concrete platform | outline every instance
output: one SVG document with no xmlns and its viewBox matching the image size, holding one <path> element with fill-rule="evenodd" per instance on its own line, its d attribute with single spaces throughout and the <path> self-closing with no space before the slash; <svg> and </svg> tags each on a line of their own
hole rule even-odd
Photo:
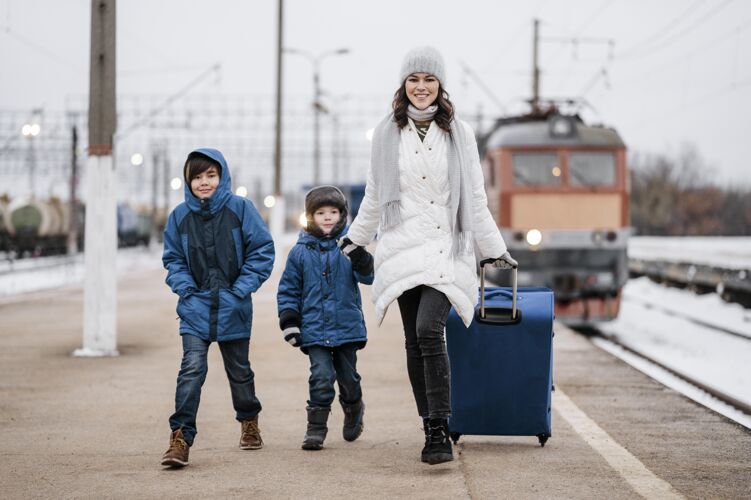
<svg viewBox="0 0 751 500">
<path fill-rule="evenodd" d="M 198 419 L 199 433 L 191 450 L 190 466 L 182 470 L 163 469 L 158 462 L 168 443 L 169 423 L 181 353 L 175 310 L 175 298 L 163 283 L 164 273 L 152 271 L 128 275 L 119 285 L 119 358 L 83 359 L 68 356 L 81 343 L 82 290 L 58 290 L 0 306 L 0 489 L 3 498 L 102 498 L 245 497 L 268 498 L 629 498 L 640 496 L 659 498 L 750 498 L 751 490 L 751 432 L 665 388 L 559 325 L 555 341 L 555 383 L 553 436 L 542 449 L 535 438 L 462 436 L 454 462 L 431 467 L 418 461 L 423 437 L 407 378 L 403 339 L 396 304 L 391 308 L 381 328 L 374 326 L 372 306 L 365 304 L 370 340 L 359 361 L 367 407 L 365 432 L 354 444 L 341 439 L 341 410 L 334 408 L 324 451 L 308 452 L 299 449 L 304 430 L 308 363 L 304 355 L 284 342 L 275 322 L 276 275 L 255 296 L 255 317 L 250 356 L 263 409 L 259 422 L 266 447 L 258 451 L 238 450 L 239 424 L 234 421 L 229 389 L 218 350 L 213 346 Z"/>
</svg>

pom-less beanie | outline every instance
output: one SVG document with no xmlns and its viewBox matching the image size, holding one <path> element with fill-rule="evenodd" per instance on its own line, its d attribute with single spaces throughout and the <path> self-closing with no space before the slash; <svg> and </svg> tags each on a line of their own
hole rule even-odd
<svg viewBox="0 0 751 500">
<path fill-rule="evenodd" d="M 441 55 L 435 48 L 428 46 L 414 48 L 409 51 L 404 58 L 401 69 L 400 76 L 400 83 L 403 83 L 410 74 L 417 73 L 428 73 L 436 76 L 440 83 L 445 86 L 445 66 L 444 61 Z"/>
</svg>

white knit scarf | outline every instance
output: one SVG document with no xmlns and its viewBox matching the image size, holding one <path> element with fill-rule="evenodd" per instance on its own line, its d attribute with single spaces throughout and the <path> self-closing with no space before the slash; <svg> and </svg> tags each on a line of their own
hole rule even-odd
<svg viewBox="0 0 751 500">
<path fill-rule="evenodd" d="M 379 195 L 380 207 L 380 226 L 384 231 L 392 228 L 401 223 L 401 198 L 399 176 L 399 153 L 400 131 L 391 112 L 376 128 L 373 135 L 371 158 L 371 167 Z M 470 172 L 471 166 L 465 152 L 465 131 L 456 118 L 451 122 L 447 155 L 451 210 L 451 227 L 453 236 L 452 255 L 466 255 L 472 253 L 472 206 Z M 429 113 L 432 106 L 423 111 Z"/>
</svg>

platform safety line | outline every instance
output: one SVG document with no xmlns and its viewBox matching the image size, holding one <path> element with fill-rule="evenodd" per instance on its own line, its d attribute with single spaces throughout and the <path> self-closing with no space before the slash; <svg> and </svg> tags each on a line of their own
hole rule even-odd
<svg viewBox="0 0 751 500">
<path fill-rule="evenodd" d="M 669 483 L 658 477 L 646 467 L 643 463 L 630 453 L 589 417 L 562 391 L 560 387 L 556 387 L 554 395 L 554 407 L 557 413 L 584 439 L 587 444 L 606 460 L 609 465 L 641 496 L 648 499 L 658 498 L 663 499 L 685 499 L 685 497 L 678 493 Z"/>
</svg>

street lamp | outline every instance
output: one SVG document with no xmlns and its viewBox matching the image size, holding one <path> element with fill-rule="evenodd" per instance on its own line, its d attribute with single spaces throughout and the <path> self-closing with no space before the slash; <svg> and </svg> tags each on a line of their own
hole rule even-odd
<svg viewBox="0 0 751 500">
<path fill-rule="evenodd" d="M 22 126 L 21 132 L 23 136 L 29 139 L 28 148 L 28 156 L 29 186 L 32 196 L 35 196 L 35 180 L 36 160 L 34 148 L 34 143 L 33 139 L 40 134 L 41 128 L 38 123 L 34 122 L 35 123 L 27 123 Z"/>
<path fill-rule="evenodd" d="M 350 48 L 342 48 L 325 51 L 317 55 L 305 50 L 292 48 L 285 48 L 284 51 L 288 53 L 300 55 L 306 58 L 312 63 L 313 67 L 314 101 L 313 99 L 314 117 L 314 169 L 313 181 L 314 185 L 319 184 L 320 178 L 320 112 L 328 112 L 321 102 L 320 73 L 320 64 L 323 59 L 329 56 L 340 55 L 344 55 L 350 52 Z"/>
</svg>

